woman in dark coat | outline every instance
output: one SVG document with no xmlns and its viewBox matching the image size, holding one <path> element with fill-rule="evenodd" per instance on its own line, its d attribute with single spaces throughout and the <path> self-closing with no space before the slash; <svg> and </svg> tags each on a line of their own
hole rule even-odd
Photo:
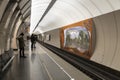
<svg viewBox="0 0 120 80">
<path fill-rule="evenodd" d="M 20 51 L 19 49 L 20 57 L 25 57 L 24 50 L 25 45 L 23 36 L 25 35 L 22 33 L 21 33 L 17 39 L 18 39 L 19 43 L 19 47 Z"/>
</svg>

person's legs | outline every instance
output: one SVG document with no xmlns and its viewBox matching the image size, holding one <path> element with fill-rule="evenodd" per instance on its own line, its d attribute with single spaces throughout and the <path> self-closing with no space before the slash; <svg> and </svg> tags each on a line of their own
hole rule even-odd
<svg viewBox="0 0 120 80">
<path fill-rule="evenodd" d="M 36 42 L 34 42 L 33 47 L 33 48 L 37 48 L 35 46 Z"/>
<path fill-rule="evenodd" d="M 20 57 L 22 57 L 22 51 L 21 47 L 19 51 Z"/>
<path fill-rule="evenodd" d="M 24 48 L 22 48 L 22 52 L 23 56 L 21 56 L 25 58 L 26 57 L 24 52 Z"/>
<path fill-rule="evenodd" d="M 35 48 L 35 43 L 33 43 L 33 48 Z"/>
<path fill-rule="evenodd" d="M 32 41 L 31 43 L 31 48 L 33 48 L 33 44 L 34 45 Z"/>
<path fill-rule="evenodd" d="M 23 53 L 22 51 L 23 55 L 24 56 L 25 56 L 24 51 L 24 47 L 23 49 Z"/>
</svg>

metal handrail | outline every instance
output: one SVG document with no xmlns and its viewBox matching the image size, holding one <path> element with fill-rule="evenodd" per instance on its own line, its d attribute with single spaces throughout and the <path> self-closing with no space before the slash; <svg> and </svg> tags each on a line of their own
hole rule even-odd
<svg viewBox="0 0 120 80">
<path fill-rule="evenodd" d="M 56 54 L 71 64 L 78 69 L 86 74 L 90 77 L 95 80 L 120 80 L 120 72 L 111 68 L 95 62 L 82 57 L 74 54 L 65 50 L 61 49 L 46 43 L 39 41 L 39 43 Z"/>
</svg>

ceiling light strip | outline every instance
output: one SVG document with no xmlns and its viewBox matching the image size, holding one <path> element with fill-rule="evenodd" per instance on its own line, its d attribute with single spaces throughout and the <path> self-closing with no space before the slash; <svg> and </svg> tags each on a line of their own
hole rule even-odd
<svg viewBox="0 0 120 80">
<path fill-rule="evenodd" d="M 37 28 L 39 24 L 42 20 L 44 17 L 48 12 L 54 4 L 56 1 L 57 0 L 52 0 L 45 11 L 40 19 L 32 32 L 34 32 L 36 28 Z"/>
</svg>

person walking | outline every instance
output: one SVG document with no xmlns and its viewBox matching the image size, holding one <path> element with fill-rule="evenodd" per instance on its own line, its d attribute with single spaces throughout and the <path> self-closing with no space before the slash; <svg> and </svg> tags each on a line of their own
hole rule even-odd
<svg viewBox="0 0 120 80">
<path fill-rule="evenodd" d="M 20 50 L 19 51 L 20 57 L 26 57 L 24 53 L 24 49 L 25 45 L 23 36 L 25 35 L 22 33 L 21 33 L 17 39 L 18 39 L 19 43 L 19 48 Z"/>
</svg>

